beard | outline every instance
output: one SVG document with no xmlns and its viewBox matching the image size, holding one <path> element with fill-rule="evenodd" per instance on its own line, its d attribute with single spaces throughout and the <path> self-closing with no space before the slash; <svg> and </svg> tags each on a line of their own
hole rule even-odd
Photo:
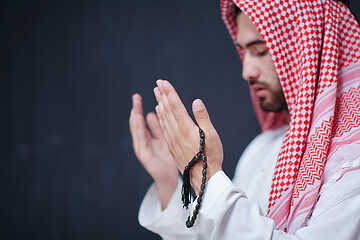
<svg viewBox="0 0 360 240">
<path fill-rule="evenodd" d="M 260 102 L 260 106 L 263 111 L 270 112 L 280 112 L 286 110 L 288 110 L 288 108 L 282 88 L 280 84 L 278 86 L 274 87 L 264 82 L 260 81 L 250 81 L 250 85 L 254 85 L 255 84 L 260 85 L 267 90 L 269 94 L 265 97 L 263 97 L 259 98 Z"/>
<path fill-rule="evenodd" d="M 286 110 L 288 110 L 286 102 L 283 94 L 281 95 L 279 95 L 273 96 L 273 99 L 271 101 L 264 98 L 260 98 L 260 105 L 262 110 L 268 112 L 280 112 Z"/>
</svg>

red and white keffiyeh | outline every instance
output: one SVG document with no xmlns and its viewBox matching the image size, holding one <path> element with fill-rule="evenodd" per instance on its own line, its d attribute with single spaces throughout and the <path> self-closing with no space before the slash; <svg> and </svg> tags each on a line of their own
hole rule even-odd
<svg viewBox="0 0 360 240">
<path fill-rule="evenodd" d="M 274 62 L 288 106 L 290 117 L 290 124 L 280 152 L 274 174 L 267 216 L 275 221 L 277 229 L 292 233 L 305 225 L 321 195 L 321 203 L 329 206 L 345 199 L 360 189 L 360 49 L 360 28 L 350 11 L 343 3 L 333 0 L 221 0 L 222 17 L 234 41 L 236 34 L 236 25 L 234 11 L 235 4 L 250 18 L 259 31 L 265 41 Z M 282 113 L 269 113 L 261 110 L 258 99 L 252 95 L 256 114 L 263 131 L 279 127 L 286 122 L 286 115 Z M 327 187 L 340 182 L 342 194 L 322 194 Z M 241 50 L 237 48 L 241 57 Z"/>
</svg>

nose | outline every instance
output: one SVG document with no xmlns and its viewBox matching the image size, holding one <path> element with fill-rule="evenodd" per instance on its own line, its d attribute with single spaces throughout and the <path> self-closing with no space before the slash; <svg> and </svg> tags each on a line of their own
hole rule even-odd
<svg viewBox="0 0 360 240">
<path fill-rule="evenodd" d="M 249 81 L 253 81 L 258 79 L 260 74 L 259 67 L 253 59 L 245 54 L 244 58 L 243 59 L 243 66 L 242 75 L 244 80 Z"/>
</svg>

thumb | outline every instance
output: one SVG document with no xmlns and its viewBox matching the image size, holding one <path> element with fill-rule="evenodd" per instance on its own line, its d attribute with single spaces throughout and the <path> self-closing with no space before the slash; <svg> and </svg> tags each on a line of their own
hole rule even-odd
<svg viewBox="0 0 360 240">
<path fill-rule="evenodd" d="M 209 129 L 213 127 L 208 113 L 204 104 L 200 99 L 195 99 L 192 105 L 192 107 L 194 116 L 200 128 L 205 129 Z"/>
</svg>

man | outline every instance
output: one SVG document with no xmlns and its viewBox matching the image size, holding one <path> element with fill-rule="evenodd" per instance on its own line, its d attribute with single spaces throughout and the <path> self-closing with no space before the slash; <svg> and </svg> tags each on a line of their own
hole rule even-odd
<svg viewBox="0 0 360 240">
<path fill-rule="evenodd" d="M 158 80 L 154 91 L 158 104 L 156 108 L 158 120 L 154 114 L 147 115 L 147 120 L 151 133 L 147 131 L 141 108 L 141 98 L 138 94 L 133 97 L 134 106 L 129 120 L 136 155 L 155 181 L 144 200 L 139 213 L 139 220 L 142 225 L 168 239 L 360 239 L 360 147 L 360 52 L 360 28 L 348 9 L 340 1 L 326 0 L 271 1 L 221 0 L 222 17 L 237 47 L 243 62 L 243 76 L 249 83 L 256 113 L 263 131 L 246 149 L 237 167 L 233 182 L 221 171 L 222 155 L 222 144 L 200 99 L 193 102 L 193 111 L 197 124 L 206 133 L 205 153 L 208 160 L 208 181 L 197 220 L 191 229 L 185 228 L 185 221 L 189 212 L 181 209 L 180 184 L 176 169 L 182 171 L 198 150 L 199 141 L 198 128 L 188 115 L 173 87 L 168 81 Z M 197 195 L 201 184 L 201 164 L 196 164 L 191 170 L 191 184 Z M 241 10 L 236 14 L 236 5 Z"/>
</svg>

